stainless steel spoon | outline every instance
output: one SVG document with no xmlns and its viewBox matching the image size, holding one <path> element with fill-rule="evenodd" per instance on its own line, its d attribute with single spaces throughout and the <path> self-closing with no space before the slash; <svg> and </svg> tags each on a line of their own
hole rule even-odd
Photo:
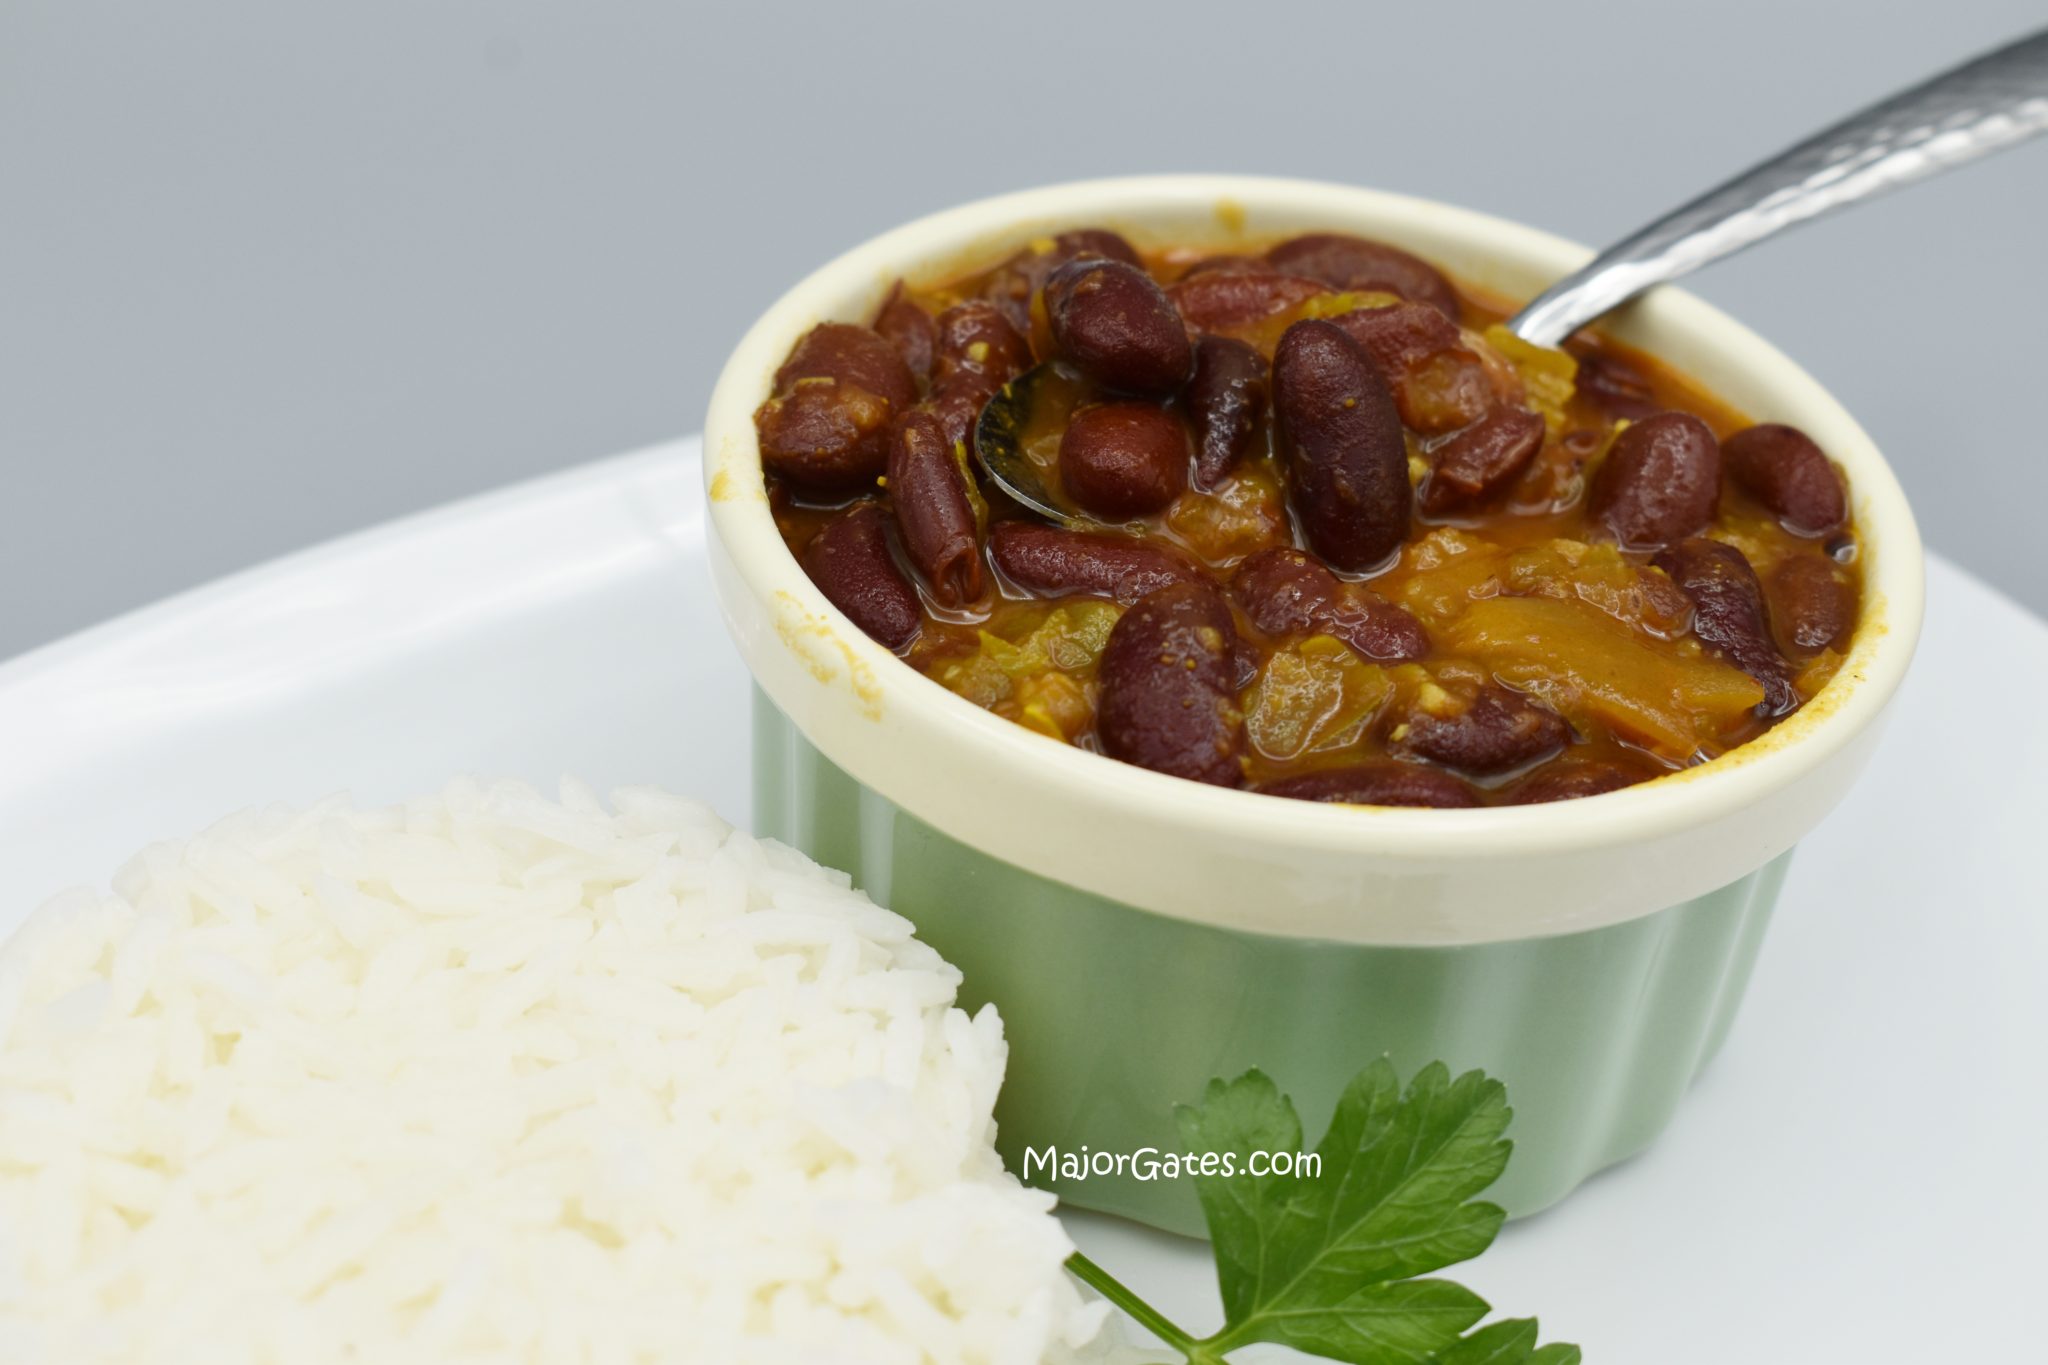
<svg viewBox="0 0 2048 1365">
<path fill-rule="evenodd" d="M 1056 523 L 1077 525 L 1084 521 L 1055 498 L 1022 448 L 1026 425 L 1041 387 L 1058 379 L 1057 361 L 1046 361 L 1030 369 L 1009 382 L 985 404 L 979 416 L 971 444 L 982 469 L 1013 500 Z"/>
<path fill-rule="evenodd" d="M 1585 267 L 1549 288 L 1508 322 L 1513 331 L 1534 344 L 1552 346 L 1634 296 L 1807 220 L 1980 158 L 2048 131 L 2048 30 L 2043 30 L 1941 74 L 1849 117 L 1698 197 L 1601 253 Z M 975 447 L 984 469 L 1016 500 L 1056 522 L 1079 520 L 1055 499 L 1022 452 L 1020 438 L 1035 390 L 1052 371 L 1043 364 L 1012 382 L 982 412 Z"/>
<path fill-rule="evenodd" d="M 1799 223 L 1971 161 L 2048 131 L 2048 30 L 2042 30 L 1883 100 L 1725 182 L 1618 243 L 1532 301 L 1507 324 L 1526 341 L 1549 347 L 1644 290 L 1679 277 Z"/>
</svg>

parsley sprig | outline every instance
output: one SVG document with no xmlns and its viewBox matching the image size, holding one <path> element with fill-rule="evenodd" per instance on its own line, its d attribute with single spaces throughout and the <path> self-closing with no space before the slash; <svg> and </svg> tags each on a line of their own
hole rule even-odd
<svg viewBox="0 0 2048 1365">
<path fill-rule="evenodd" d="M 1349 1084 L 1320 1144 L 1321 1176 L 1247 1175 L 1251 1153 L 1301 1151 L 1304 1132 L 1292 1103 L 1262 1071 L 1210 1083 L 1199 1103 L 1176 1111 L 1181 1137 L 1190 1149 L 1234 1155 L 1237 1174 L 1196 1176 L 1196 1186 L 1213 1245 L 1226 1320 L 1220 1331 L 1199 1340 L 1178 1327 L 1087 1258 L 1076 1252 L 1069 1268 L 1194 1365 L 1222 1365 L 1230 1352 L 1256 1342 L 1275 1343 L 1350 1365 L 1579 1365 L 1579 1347 L 1556 1343 L 1539 1347 L 1536 1319 L 1507 1319 L 1476 1327 L 1490 1310 L 1484 1299 L 1450 1280 L 1418 1277 L 1479 1255 L 1491 1244 L 1506 1216 L 1500 1207 L 1474 1198 L 1503 1172 L 1512 1146 L 1503 1136 L 1512 1115 L 1503 1085 L 1475 1070 L 1453 1078 L 1440 1062 L 1421 1070 L 1403 1093 L 1391 1063 L 1382 1057 Z"/>
</svg>

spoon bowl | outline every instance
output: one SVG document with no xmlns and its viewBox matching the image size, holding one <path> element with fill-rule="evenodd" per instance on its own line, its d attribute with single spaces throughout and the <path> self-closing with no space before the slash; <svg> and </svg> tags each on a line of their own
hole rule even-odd
<svg viewBox="0 0 2048 1365">
<path fill-rule="evenodd" d="M 985 404 L 977 422 L 972 443 L 978 463 L 991 480 L 1015 502 L 1057 523 L 1070 525 L 1083 520 L 1050 489 L 1025 448 L 1035 410 L 1054 386 L 1067 380 L 1056 361 L 1046 361 L 1017 376 Z"/>
<path fill-rule="evenodd" d="M 1956 167 L 2048 131 L 2048 29 L 2025 37 L 1867 107 L 1717 186 L 1605 250 L 1587 265 L 1553 285 L 1508 322 L 1511 330 L 1531 344 L 1555 348 L 1568 336 L 1646 289 L 1672 280 L 1800 223 Z"/>
</svg>

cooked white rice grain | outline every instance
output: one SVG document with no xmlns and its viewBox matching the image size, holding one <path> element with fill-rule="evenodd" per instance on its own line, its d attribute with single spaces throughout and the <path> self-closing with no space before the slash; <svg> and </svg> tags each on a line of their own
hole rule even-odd
<svg viewBox="0 0 2048 1365">
<path fill-rule="evenodd" d="M 611 809 L 570 783 L 555 803 L 520 785 L 456 782 L 438 797 L 368 812 L 342 802 L 238 815 L 186 843 L 152 846 L 119 873 L 112 897 L 77 892 L 46 904 L 0 951 L 0 1360 L 32 1362 L 757 1362 L 1037 1362 L 1096 1339 L 1105 1306 L 1086 1303 L 1060 1267 L 1071 1248 L 1044 1194 L 1022 1189 L 994 1155 L 992 1110 L 1006 1059 L 999 1017 L 954 1008 L 958 974 L 895 916 L 791 849 L 734 832 L 704 806 L 645 788 L 616 793 Z"/>
</svg>

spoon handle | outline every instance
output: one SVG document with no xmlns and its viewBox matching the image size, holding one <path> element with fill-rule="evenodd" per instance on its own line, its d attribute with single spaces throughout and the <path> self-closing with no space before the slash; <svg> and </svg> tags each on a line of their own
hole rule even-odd
<svg viewBox="0 0 2048 1365">
<path fill-rule="evenodd" d="M 2048 130 L 2048 30 L 2044 30 L 1955 68 L 1865 109 L 1731 179 L 1618 243 L 1535 299 L 1508 324 L 1523 339 L 1548 347 L 1647 288 L 1675 279 L 1796 224 L 1968 162 Z"/>
</svg>

